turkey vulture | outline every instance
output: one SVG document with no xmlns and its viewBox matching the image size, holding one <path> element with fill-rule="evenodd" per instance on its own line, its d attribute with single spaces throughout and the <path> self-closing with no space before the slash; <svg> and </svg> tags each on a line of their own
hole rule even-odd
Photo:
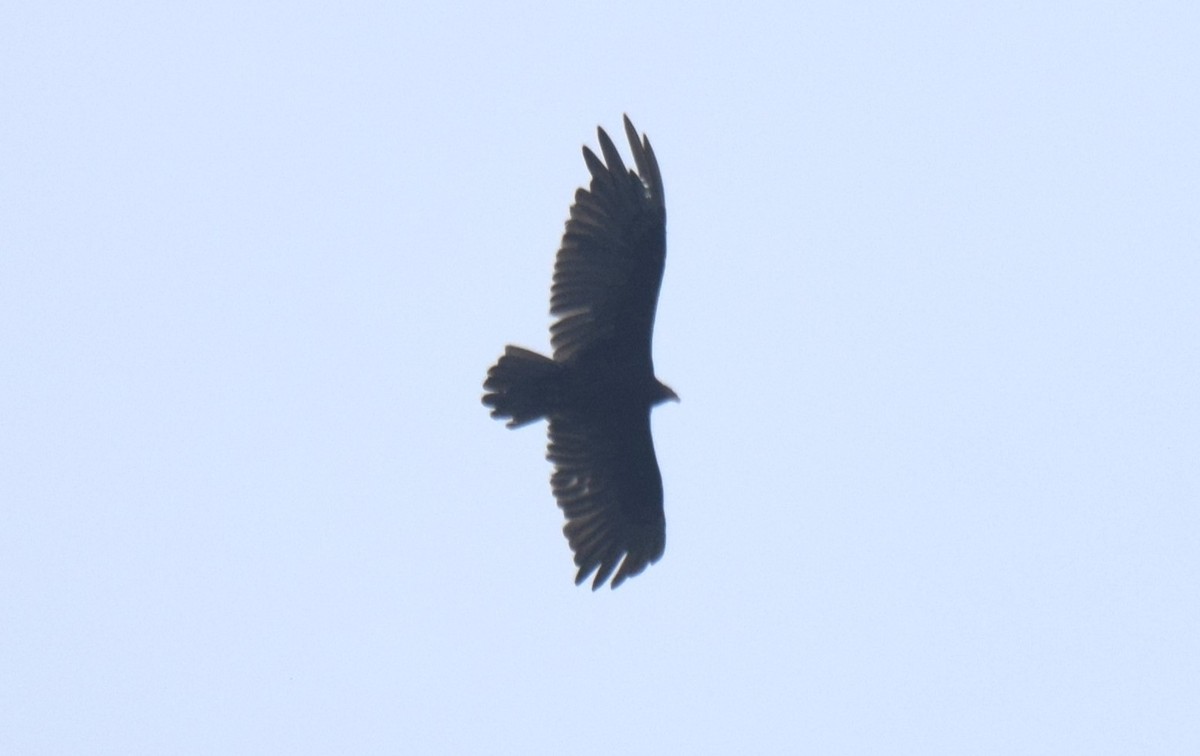
<svg viewBox="0 0 1200 756">
<path fill-rule="evenodd" d="M 550 328 L 553 359 L 511 344 L 487 374 L 483 403 L 512 429 L 547 417 L 549 441 L 547 459 L 555 465 L 550 486 L 566 520 L 563 529 L 578 565 L 577 586 L 595 570 L 594 591 L 610 578 L 613 589 L 660 558 L 665 548 L 663 489 L 650 429 L 650 408 L 678 396 L 654 376 L 651 345 L 656 306 L 665 260 L 665 209 L 662 179 L 650 141 L 638 135 L 627 115 L 623 123 L 637 170 L 627 169 L 611 139 L 601 127 L 597 131 L 603 162 L 585 145 L 582 153 L 591 175 L 590 188 L 577 190 L 554 266 L 550 311 L 556 319 Z"/>
</svg>

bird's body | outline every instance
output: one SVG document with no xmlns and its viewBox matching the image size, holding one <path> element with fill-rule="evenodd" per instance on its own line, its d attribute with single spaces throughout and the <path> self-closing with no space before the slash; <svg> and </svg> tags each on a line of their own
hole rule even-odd
<svg viewBox="0 0 1200 756">
<path fill-rule="evenodd" d="M 638 136 L 627 116 L 623 121 L 638 170 L 627 170 L 607 133 L 597 129 L 604 163 L 585 146 L 583 154 L 592 176 L 589 189 L 578 189 L 556 260 L 551 299 L 553 359 L 513 345 L 488 372 L 483 401 L 494 417 L 507 418 L 512 428 L 546 417 L 549 421 L 548 459 L 556 466 L 550 483 L 567 520 L 564 529 L 578 565 L 577 584 L 595 570 L 594 590 L 611 577 L 613 588 L 661 557 L 665 544 L 662 482 L 650 433 L 649 416 L 652 406 L 677 396 L 654 376 L 651 346 L 654 318 L 665 259 L 665 210 L 661 177 L 649 140 Z"/>
</svg>

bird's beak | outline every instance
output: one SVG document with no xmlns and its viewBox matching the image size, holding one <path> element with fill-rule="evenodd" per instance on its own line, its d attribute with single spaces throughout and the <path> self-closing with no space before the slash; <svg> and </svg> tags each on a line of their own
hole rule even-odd
<svg viewBox="0 0 1200 756">
<path fill-rule="evenodd" d="M 672 400 L 676 402 L 680 402 L 680 398 L 670 387 L 660 383 L 662 394 L 660 401 Z"/>
</svg>

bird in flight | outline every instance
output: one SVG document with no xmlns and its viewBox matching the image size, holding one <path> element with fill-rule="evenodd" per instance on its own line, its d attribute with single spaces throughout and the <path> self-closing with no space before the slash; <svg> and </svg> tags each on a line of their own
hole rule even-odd
<svg viewBox="0 0 1200 756">
<path fill-rule="evenodd" d="M 577 190 L 554 266 L 550 305 L 552 358 L 511 344 L 487 374 L 482 402 L 512 429 L 546 417 L 549 437 L 547 458 L 554 466 L 550 486 L 566 521 L 563 528 L 577 564 L 576 586 L 594 572 L 593 591 L 610 579 L 612 589 L 662 557 L 665 545 L 663 487 L 650 429 L 651 407 L 678 396 L 655 377 L 652 358 L 652 332 L 665 259 L 665 207 L 661 173 L 649 140 L 639 135 L 626 115 L 624 125 L 636 169 L 628 169 L 604 128 L 597 129 L 602 160 L 585 145 L 582 154 L 591 175 L 590 186 Z"/>
</svg>

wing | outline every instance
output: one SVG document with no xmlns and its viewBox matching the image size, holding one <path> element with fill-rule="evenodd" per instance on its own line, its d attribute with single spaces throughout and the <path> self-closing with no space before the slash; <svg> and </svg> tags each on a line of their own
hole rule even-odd
<svg viewBox="0 0 1200 756">
<path fill-rule="evenodd" d="M 611 576 L 613 589 L 629 577 L 636 576 L 662 556 L 665 545 L 665 526 L 662 481 L 653 446 L 648 410 L 638 413 L 582 417 L 561 413 L 550 417 L 548 459 L 556 465 L 551 481 L 554 495 L 568 522 L 563 527 L 579 569 L 575 582 L 580 585 L 594 570 L 598 570 L 592 586 L 595 591 Z"/>
<path fill-rule="evenodd" d="M 550 330 L 555 360 L 566 361 L 602 342 L 610 359 L 646 365 L 652 374 L 651 343 L 656 306 L 665 262 L 665 209 L 662 181 L 655 155 L 647 138 L 640 138 L 626 115 L 624 125 L 637 169 L 627 170 L 613 142 L 601 127 L 597 132 L 604 163 L 586 145 L 582 151 L 592 177 L 589 188 L 577 190 L 554 269 L 550 313 L 557 317 Z"/>
</svg>

